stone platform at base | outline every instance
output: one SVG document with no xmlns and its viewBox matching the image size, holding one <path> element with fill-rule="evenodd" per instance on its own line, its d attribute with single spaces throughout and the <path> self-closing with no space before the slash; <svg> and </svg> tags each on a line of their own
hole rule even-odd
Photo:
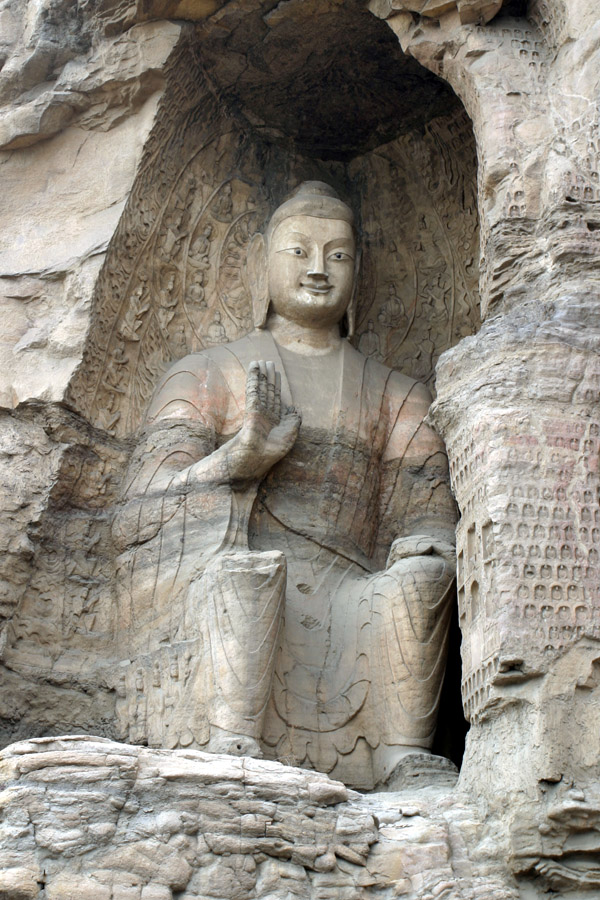
<svg viewBox="0 0 600 900">
<path fill-rule="evenodd" d="M 500 867 L 498 844 L 486 831 L 481 810 L 445 784 L 385 793 L 360 794 L 321 774 L 268 761 L 179 750 L 160 750 L 117 743 L 103 738 L 70 736 L 35 739 L 13 744 L 0 753 L 1 818 L 0 831 L 0 899 L 5 900 L 248 900 L 352 900 L 401 897 L 410 900 L 511 900 L 519 897 L 508 872 Z"/>
</svg>

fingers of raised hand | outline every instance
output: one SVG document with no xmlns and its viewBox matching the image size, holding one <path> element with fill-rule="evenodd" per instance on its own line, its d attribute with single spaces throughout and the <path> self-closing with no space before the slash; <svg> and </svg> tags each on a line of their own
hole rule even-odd
<svg viewBox="0 0 600 900">
<path fill-rule="evenodd" d="M 275 414 L 279 420 L 281 416 L 281 375 L 276 369 L 275 371 L 274 401 L 274 410 Z"/>
<path fill-rule="evenodd" d="M 268 411 L 268 386 L 267 363 L 262 360 L 259 363 L 259 393 L 261 408 L 264 411 Z"/>
<path fill-rule="evenodd" d="M 260 366 L 258 361 L 252 361 L 249 365 L 246 383 L 246 409 L 256 411 L 260 409 L 260 394 L 259 390 Z"/>
<path fill-rule="evenodd" d="M 267 361 L 266 364 L 266 406 L 270 413 L 274 414 L 275 383 L 275 367 L 273 362 Z"/>
<path fill-rule="evenodd" d="M 280 421 L 281 411 L 281 377 L 272 361 L 251 361 L 248 371 L 246 393 L 246 406 L 248 410 L 259 412 L 270 420 L 274 425 Z"/>
<path fill-rule="evenodd" d="M 281 414 L 281 375 L 276 369 L 273 362 L 266 362 L 267 388 L 267 407 L 269 414 L 271 414 L 276 422 L 279 422 Z"/>
</svg>

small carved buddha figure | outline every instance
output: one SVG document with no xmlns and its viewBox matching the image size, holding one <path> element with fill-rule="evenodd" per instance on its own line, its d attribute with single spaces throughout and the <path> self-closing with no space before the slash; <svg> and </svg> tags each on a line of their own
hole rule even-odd
<svg viewBox="0 0 600 900">
<path fill-rule="evenodd" d="M 357 352 L 339 330 L 353 334 L 357 252 L 352 212 L 327 185 L 308 181 L 274 212 L 265 235 L 255 235 L 249 248 L 247 268 L 256 329 L 245 338 L 186 357 L 174 365 L 158 385 L 128 476 L 113 533 L 120 549 L 118 581 L 119 619 L 124 655 L 151 668 L 156 654 L 168 645 L 189 655 L 190 675 L 159 741 L 177 747 L 179 730 L 198 747 L 211 751 L 266 756 L 321 770 L 353 786 L 368 789 L 385 782 L 406 753 L 430 752 L 444 672 L 454 570 L 455 506 L 448 487 L 447 462 L 442 443 L 424 420 L 431 400 L 425 386 Z"/>
</svg>

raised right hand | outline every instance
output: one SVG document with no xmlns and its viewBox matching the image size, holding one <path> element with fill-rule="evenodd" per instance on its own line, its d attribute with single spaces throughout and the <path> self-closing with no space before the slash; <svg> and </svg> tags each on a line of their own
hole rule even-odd
<svg viewBox="0 0 600 900">
<path fill-rule="evenodd" d="M 281 459 L 287 454 L 295 442 L 301 422 L 301 416 L 295 408 L 289 408 L 281 415 L 281 377 L 273 362 L 253 361 L 249 367 L 246 385 L 246 400 L 244 420 L 240 432 L 224 446 L 230 480 L 243 482 L 260 479 Z"/>
</svg>

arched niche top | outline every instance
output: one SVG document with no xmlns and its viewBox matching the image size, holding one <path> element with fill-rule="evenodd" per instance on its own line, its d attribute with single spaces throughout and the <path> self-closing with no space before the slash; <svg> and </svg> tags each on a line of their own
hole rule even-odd
<svg viewBox="0 0 600 900">
<path fill-rule="evenodd" d="M 159 376 L 173 360 L 211 345 L 237 339 L 253 327 L 245 269 L 246 249 L 252 234 L 261 229 L 275 206 L 300 180 L 313 179 L 330 182 L 355 208 L 363 254 L 354 342 L 364 352 L 434 387 L 434 368 L 439 354 L 479 327 L 478 271 L 479 241 L 476 198 L 476 156 L 471 124 L 459 100 L 444 82 L 404 55 L 389 27 L 358 4 L 317 6 L 288 3 L 261 19 L 254 10 L 218 27 L 211 19 L 188 31 L 169 63 L 166 89 L 143 161 L 99 279 L 95 300 L 95 316 L 83 362 L 70 388 L 69 403 L 103 430 L 124 438 L 137 430 Z M 243 46 L 247 66 L 239 67 Z"/>
<path fill-rule="evenodd" d="M 246 114 L 257 132 L 272 140 L 286 136 L 303 155 L 324 160 L 348 160 L 402 135 L 423 128 L 428 121 L 460 107 L 460 102 L 448 84 L 403 52 L 395 35 L 385 22 L 375 17 L 362 2 L 291 2 L 287 0 L 265 15 L 255 8 L 239 11 L 224 24 L 209 18 L 197 28 L 197 38 L 202 48 L 203 68 L 225 104 Z"/>
</svg>

